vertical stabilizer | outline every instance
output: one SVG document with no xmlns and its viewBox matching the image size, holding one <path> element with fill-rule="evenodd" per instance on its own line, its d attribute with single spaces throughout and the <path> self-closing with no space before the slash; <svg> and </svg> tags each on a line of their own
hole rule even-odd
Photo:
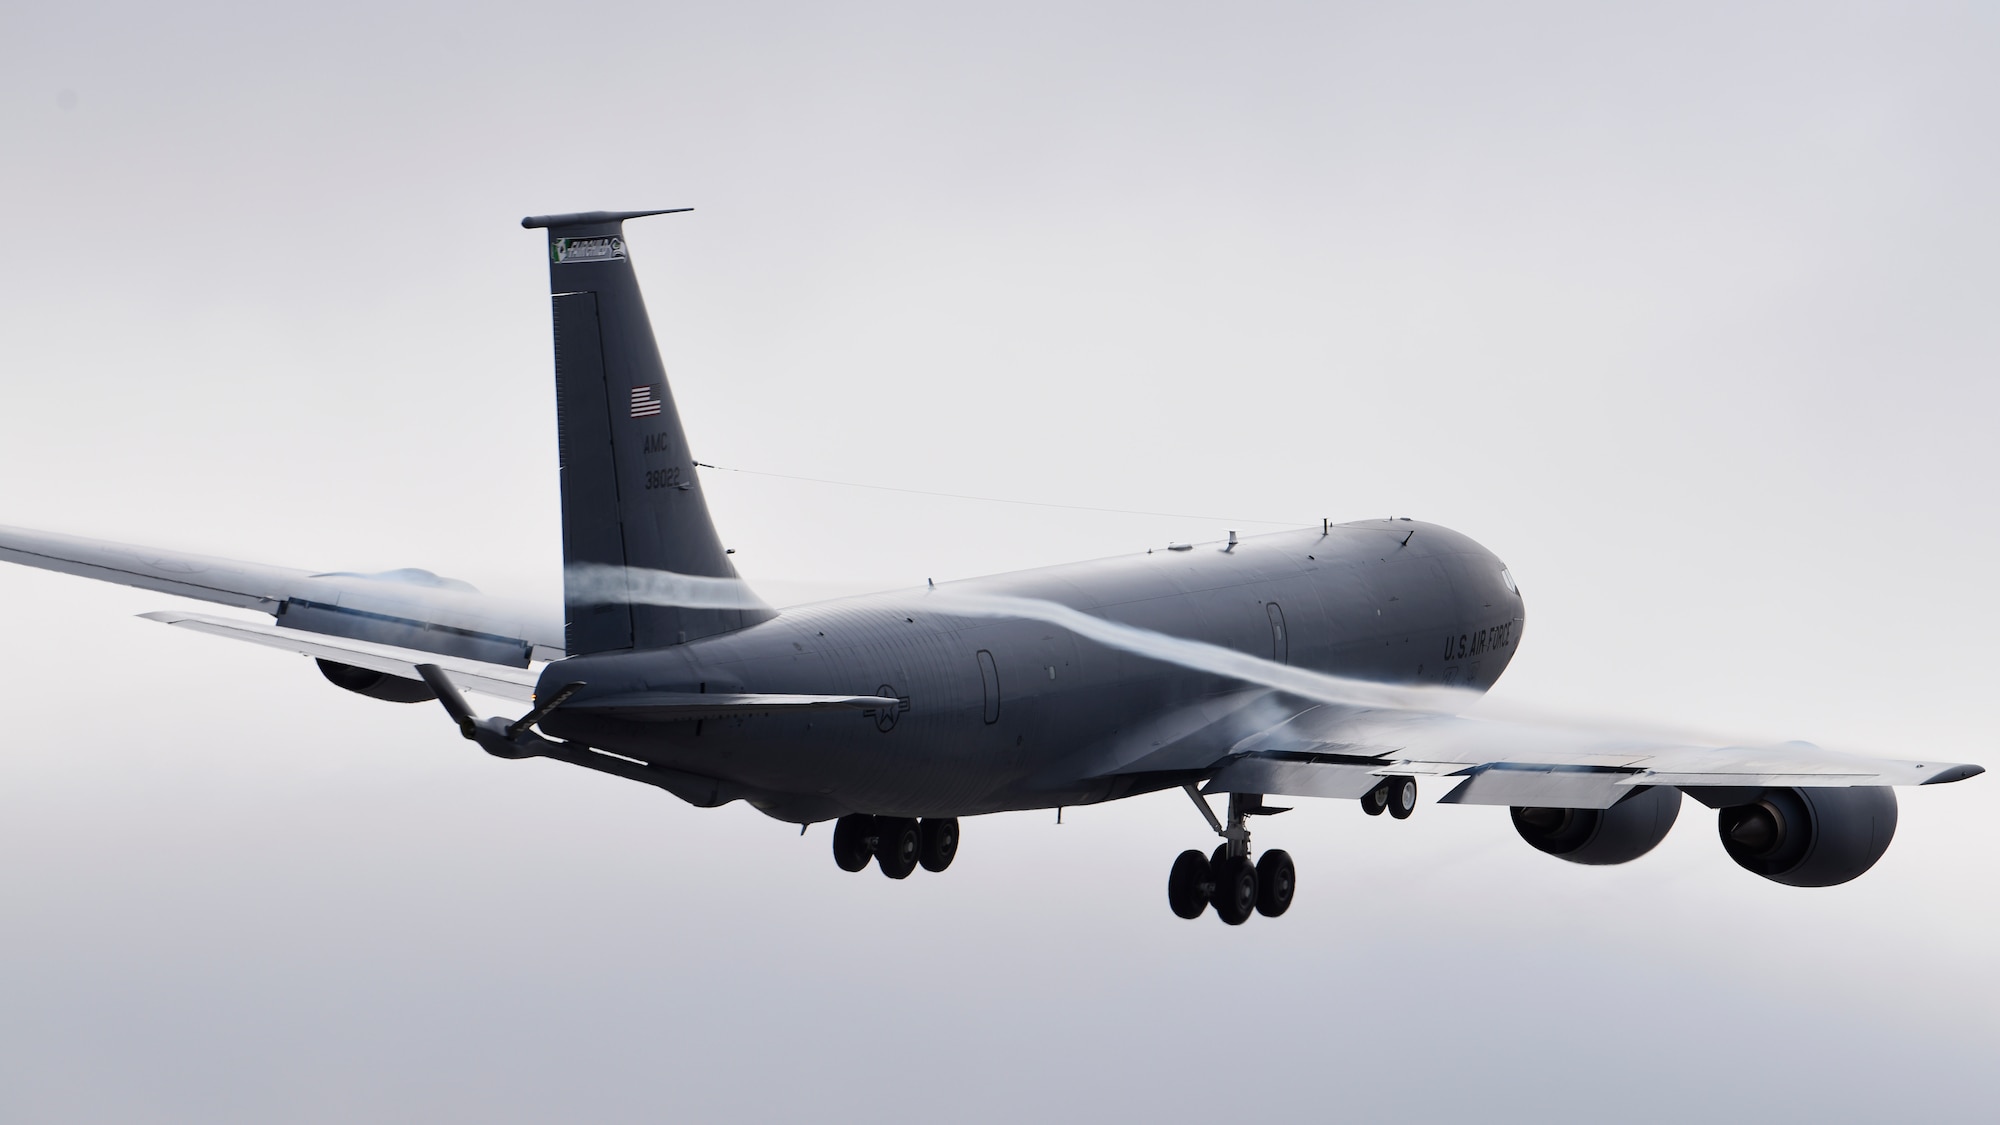
<svg viewBox="0 0 2000 1125">
<path fill-rule="evenodd" d="M 661 647 L 753 625 L 774 615 L 742 586 L 714 528 L 623 238 L 622 221 L 665 211 L 583 213 L 526 218 L 522 226 L 548 230 L 554 330 L 565 576 L 566 651 L 571 655 Z"/>
</svg>

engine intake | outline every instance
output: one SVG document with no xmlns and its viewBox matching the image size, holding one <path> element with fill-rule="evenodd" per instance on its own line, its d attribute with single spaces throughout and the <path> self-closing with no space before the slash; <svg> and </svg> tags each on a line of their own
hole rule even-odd
<svg viewBox="0 0 2000 1125">
<path fill-rule="evenodd" d="M 404 703 L 429 702 L 437 697 L 423 682 L 328 660 L 316 658 L 317 667 L 328 681 L 346 690 L 384 701 Z"/>
<path fill-rule="evenodd" d="M 1792 886 L 1823 887 L 1849 882 L 1873 867 L 1893 840 L 1899 809 L 1891 787 L 1848 787 L 1844 788 L 1765 788 L 1753 802 L 1723 806 L 1718 813 L 1718 829 L 1724 848 L 1735 862 L 1759 876 Z"/>
<path fill-rule="evenodd" d="M 1510 809 L 1516 832 L 1532 847 L 1570 862 L 1591 865 L 1617 865 L 1639 858 L 1659 845 L 1675 822 L 1681 805 L 1681 791 L 1670 786 L 1639 787 L 1608 809 L 1517 807 Z"/>
</svg>

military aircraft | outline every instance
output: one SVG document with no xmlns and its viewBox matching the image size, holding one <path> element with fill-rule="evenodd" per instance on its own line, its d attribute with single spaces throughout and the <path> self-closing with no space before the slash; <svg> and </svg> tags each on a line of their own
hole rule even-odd
<svg viewBox="0 0 2000 1125">
<path fill-rule="evenodd" d="M 950 866 L 964 816 L 1095 803 L 1180 788 L 1221 843 L 1180 853 L 1169 868 L 1168 905 L 1184 919 L 1212 910 L 1226 924 L 1285 913 L 1297 889 L 1294 862 L 1280 849 L 1252 858 L 1250 820 L 1279 812 L 1274 795 L 1356 799 L 1368 815 L 1411 816 L 1420 777 L 1450 786 L 1439 804 L 1510 806 L 1514 829 L 1530 846 L 1574 864 L 1622 864 L 1648 853 L 1673 826 L 1685 795 L 1716 811 L 1721 846 L 1738 865 L 1780 884 L 1826 887 L 1858 877 L 1886 851 L 1898 819 L 1893 786 L 1952 782 L 1984 772 L 1978 765 L 1857 758 L 1799 743 L 1749 748 L 1480 711 L 1474 704 L 1510 664 L 1525 625 L 1524 596 L 1504 562 L 1466 535 L 1400 517 L 1313 527 L 774 610 L 740 580 L 711 519 L 630 260 L 623 223 L 666 210 L 530 216 L 522 226 L 546 231 L 552 298 L 565 586 L 561 627 L 422 569 L 363 574 L 286 569 L 0 527 L 0 559 L 268 614 L 273 622 L 170 610 L 146 618 L 310 656 L 333 685 L 389 702 L 440 702 L 464 737 L 498 758 L 547 758 L 655 786 L 701 808 L 742 799 L 782 823 L 833 822 L 833 859 L 847 872 L 873 865 L 893 880 Z M 480 717 L 465 690 L 527 703 L 518 719 Z"/>
</svg>

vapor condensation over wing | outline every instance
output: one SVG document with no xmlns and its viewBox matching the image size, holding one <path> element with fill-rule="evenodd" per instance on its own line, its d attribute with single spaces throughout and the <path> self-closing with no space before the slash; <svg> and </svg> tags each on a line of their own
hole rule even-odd
<svg viewBox="0 0 2000 1125">
<path fill-rule="evenodd" d="M 1217 645 L 1110 620 L 1053 601 L 933 587 L 926 594 L 928 607 L 952 616 L 1037 620 L 1113 649 L 1336 706 L 1439 715 L 1458 715 L 1476 710 L 1482 720 L 1482 738 L 1494 741 L 1566 738 L 1589 730 L 1621 737 L 1683 744 L 1746 744 L 1767 740 L 1717 739 L 1712 733 L 1673 729 L 1665 724 L 1569 714 L 1499 700 L 1461 687 L 1385 684 L 1341 677 L 1281 663 Z M 570 601 L 724 609 L 759 609 L 767 606 L 741 579 L 695 576 L 660 570 L 579 563 L 564 570 Z"/>
<path fill-rule="evenodd" d="M 1055 602 L 1014 596 L 980 594 L 938 589 L 931 592 L 930 605 L 942 612 L 964 616 L 1020 618 L 1046 622 L 1108 647 L 1203 672 L 1265 686 L 1320 702 L 1350 706 L 1432 711 L 1455 711 L 1480 699 L 1479 693 L 1457 688 L 1389 685 L 1334 676 L 1280 663 L 1205 642 L 1170 635 L 1102 618 Z"/>
<path fill-rule="evenodd" d="M 573 602 L 642 605 L 711 609 L 764 609 L 769 608 L 741 579 L 697 576 L 644 568 L 629 568 L 597 563 L 571 563 L 564 571 L 566 600 Z"/>
<path fill-rule="evenodd" d="M 1435 742 L 1443 730 L 1454 740 L 1475 738 L 1491 746 L 1530 746 L 1539 740 L 1551 743 L 1585 736 L 1634 742 L 1691 745 L 1755 744 L 1769 739 L 1729 739 L 1646 721 L 1565 713 L 1494 699 L 1483 693 L 1460 687 L 1385 684 L 1320 673 L 1215 645 L 1114 621 L 1048 600 L 935 588 L 928 603 L 940 612 L 971 617 L 1035 619 L 1111 648 L 1332 705 L 1419 716 L 1457 716 L 1476 711 L 1478 718 L 1444 728 L 1433 725 L 1394 732 L 1395 740 Z M 1388 714 L 1377 714 L 1377 733 L 1388 738 L 1392 733 L 1378 724 L 1393 721 Z"/>
</svg>

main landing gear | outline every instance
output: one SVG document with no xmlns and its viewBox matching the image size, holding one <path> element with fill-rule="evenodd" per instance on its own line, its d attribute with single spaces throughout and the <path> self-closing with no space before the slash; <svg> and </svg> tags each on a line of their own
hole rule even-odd
<svg viewBox="0 0 2000 1125">
<path fill-rule="evenodd" d="M 1254 815 L 1272 815 L 1288 810 L 1263 806 L 1260 795 L 1230 794 L 1226 826 L 1191 782 L 1182 786 L 1223 841 L 1209 856 L 1192 849 L 1180 853 L 1171 868 L 1168 889 L 1170 907 L 1180 918 L 1196 919 L 1211 905 L 1224 924 L 1241 926 L 1254 912 L 1277 918 L 1290 907 L 1295 891 L 1296 872 L 1288 853 L 1276 849 L 1266 852 L 1260 861 L 1252 862 L 1247 818 Z"/>
<path fill-rule="evenodd" d="M 1368 815 L 1377 816 L 1386 810 L 1396 819 L 1407 819 L 1413 811 L 1417 801 L 1417 791 L 1415 779 L 1407 776 L 1386 777 L 1372 790 L 1361 798 L 1362 809 Z"/>
<path fill-rule="evenodd" d="M 906 818 L 851 814 L 835 821 L 832 844 L 835 861 L 845 871 L 858 872 L 874 860 L 883 874 L 893 879 L 905 879 L 919 866 L 936 873 L 948 869 L 958 849 L 959 833 L 957 818 Z"/>
</svg>

